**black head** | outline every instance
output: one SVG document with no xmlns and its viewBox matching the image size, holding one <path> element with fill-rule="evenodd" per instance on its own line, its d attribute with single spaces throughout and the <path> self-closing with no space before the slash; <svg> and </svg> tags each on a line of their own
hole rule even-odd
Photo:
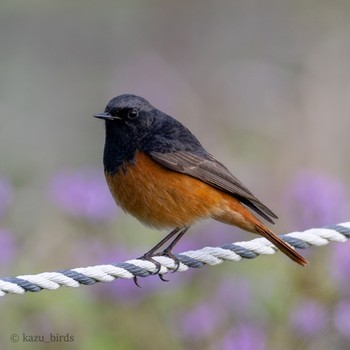
<svg viewBox="0 0 350 350">
<path fill-rule="evenodd" d="M 121 124 L 127 124 L 132 125 L 136 124 L 142 120 L 140 119 L 145 119 L 154 108 L 148 101 L 141 97 L 134 95 L 129 94 L 126 94 L 115 97 L 109 101 L 103 113 L 99 113 L 94 115 L 94 117 L 106 120 L 110 124 L 114 123 Z"/>
<path fill-rule="evenodd" d="M 105 171 L 112 174 L 117 171 L 124 161 L 132 161 L 137 151 L 140 151 L 150 155 L 153 152 L 159 152 L 163 153 L 179 151 L 186 151 L 206 153 L 199 142 L 195 137 L 188 129 L 175 119 L 152 106 L 148 101 L 141 97 L 128 94 L 124 94 L 111 99 L 108 103 L 103 113 L 95 114 L 94 117 L 105 120 L 106 128 L 106 139 L 104 153 L 104 159 Z"/>
<path fill-rule="evenodd" d="M 104 161 L 105 171 L 111 174 L 117 172 L 124 162 L 129 162 L 133 161 L 136 152 L 140 146 L 141 140 L 145 139 L 152 131 L 152 125 L 157 115 L 157 111 L 146 99 L 133 95 L 125 94 L 113 98 L 108 103 L 103 113 L 95 114 L 94 117 L 105 120 L 106 128 L 106 139 L 104 151 Z"/>
</svg>

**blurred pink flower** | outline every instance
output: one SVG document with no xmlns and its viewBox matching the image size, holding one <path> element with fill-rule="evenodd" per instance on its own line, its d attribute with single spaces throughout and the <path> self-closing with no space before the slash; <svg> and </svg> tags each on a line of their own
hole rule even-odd
<svg viewBox="0 0 350 350">
<path fill-rule="evenodd" d="M 208 302 L 200 302 L 193 308 L 187 312 L 183 314 L 179 321 L 182 333 L 185 338 L 191 342 L 200 340 L 205 338 L 211 335 L 220 323 L 221 318 L 220 311 L 216 304 Z"/>
<path fill-rule="evenodd" d="M 344 300 L 339 302 L 336 306 L 334 311 L 334 315 L 333 322 L 335 327 L 339 332 L 342 336 L 350 340 L 350 299 L 346 300 Z"/>
<path fill-rule="evenodd" d="M 328 317 L 325 309 L 322 305 L 317 302 L 313 300 L 306 300 L 298 304 L 297 309 L 293 310 L 290 316 L 290 321 L 294 329 L 304 336 L 310 336 L 318 334 L 324 330 L 326 326 L 326 322 Z"/>
<path fill-rule="evenodd" d="M 342 293 L 345 294 L 350 295 L 350 280 L 346 277 L 350 275 L 350 253 L 349 255 L 350 247 L 350 241 L 342 243 L 335 243 L 332 247 L 332 256 L 330 264 L 330 273 L 336 283 L 341 290 Z"/>
<path fill-rule="evenodd" d="M 294 178 L 287 189 L 286 194 L 286 201 L 288 210 L 296 228 L 304 229 L 315 226 L 321 226 L 335 224 L 346 218 L 347 209 L 348 203 L 345 188 L 339 179 L 310 171 L 300 171 Z"/>
<path fill-rule="evenodd" d="M 214 297 L 215 302 L 221 310 L 222 318 L 224 315 L 228 317 L 233 314 L 237 317 L 243 318 L 247 316 L 247 310 L 251 309 L 252 301 L 253 303 L 252 290 L 251 282 L 247 279 L 236 277 L 232 278 L 226 278 L 221 281 Z"/>
<path fill-rule="evenodd" d="M 218 349 L 229 350 L 262 350 L 266 349 L 266 337 L 262 329 L 252 325 L 247 324 L 243 324 L 234 328 L 227 333 L 223 340 L 221 345 L 214 348 Z"/>
<path fill-rule="evenodd" d="M 1 229 L 0 227 L 0 265 L 4 264 L 8 262 L 14 257 L 15 253 L 15 245 L 14 238 L 12 233 L 6 229 Z"/>
<path fill-rule="evenodd" d="M 49 188 L 49 192 L 54 203 L 63 211 L 73 217 L 89 220 L 93 222 L 98 221 L 108 220 L 116 216 L 117 212 L 116 207 L 111 195 L 108 190 L 105 180 L 101 171 L 90 169 L 84 170 L 66 170 L 61 172 L 52 179 Z"/>
</svg>

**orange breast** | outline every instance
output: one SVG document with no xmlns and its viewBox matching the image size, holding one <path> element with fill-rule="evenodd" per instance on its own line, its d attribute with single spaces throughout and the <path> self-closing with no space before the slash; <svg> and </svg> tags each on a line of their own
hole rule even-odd
<svg viewBox="0 0 350 350">
<path fill-rule="evenodd" d="M 224 197 L 229 197 L 226 194 L 201 181 L 187 175 L 178 173 L 168 169 L 160 165 L 143 153 L 139 152 L 136 156 L 135 164 L 128 164 L 126 172 L 120 171 L 114 175 L 105 174 L 108 185 L 115 200 L 122 209 L 131 214 L 147 225 L 159 228 L 168 228 L 188 226 L 200 219 L 215 216 L 219 216 L 223 211 L 222 205 Z"/>
</svg>

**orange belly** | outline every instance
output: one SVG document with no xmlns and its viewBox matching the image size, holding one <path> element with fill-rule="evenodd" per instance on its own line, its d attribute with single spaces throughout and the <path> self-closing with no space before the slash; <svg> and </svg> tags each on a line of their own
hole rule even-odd
<svg viewBox="0 0 350 350">
<path fill-rule="evenodd" d="M 260 222 L 257 218 L 240 203 L 236 198 L 201 181 L 188 175 L 175 172 L 160 165 L 145 154 L 138 152 L 134 164 L 128 164 L 125 172 L 121 171 L 114 175 L 105 174 L 109 188 L 117 204 L 125 211 L 129 213 L 145 224 L 157 228 L 169 228 L 189 226 L 201 219 L 212 218 L 231 225 L 235 225 L 251 232 L 256 232 L 255 225 Z"/>
<path fill-rule="evenodd" d="M 160 165 L 144 154 L 139 152 L 136 155 L 135 164 L 128 164 L 125 172 L 121 171 L 114 175 L 105 174 L 109 188 L 116 202 L 122 209 L 131 214 L 147 225 L 159 228 L 168 228 L 188 226 L 198 220 L 220 214 L 222 211 L 223 193 L 201 181 L 187 175 L 178 173 L 168 169 Z"/>
</svg>

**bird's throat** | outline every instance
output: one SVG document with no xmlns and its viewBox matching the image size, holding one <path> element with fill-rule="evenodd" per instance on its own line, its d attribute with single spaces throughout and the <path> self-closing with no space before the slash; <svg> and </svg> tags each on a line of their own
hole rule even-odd
<svg viewBox="0 0 350 350">
<path fill-rule="evenodd" d="M 125 127 L 114 122 L 106 121 L 106 133 L 104 151 L 104 169 L 107 174 L 113 175 L 118 172 L 125 162 L 133 162 L 136 153 L 137 147 L 135 141 L 127 131 Z"/>
</svg>

